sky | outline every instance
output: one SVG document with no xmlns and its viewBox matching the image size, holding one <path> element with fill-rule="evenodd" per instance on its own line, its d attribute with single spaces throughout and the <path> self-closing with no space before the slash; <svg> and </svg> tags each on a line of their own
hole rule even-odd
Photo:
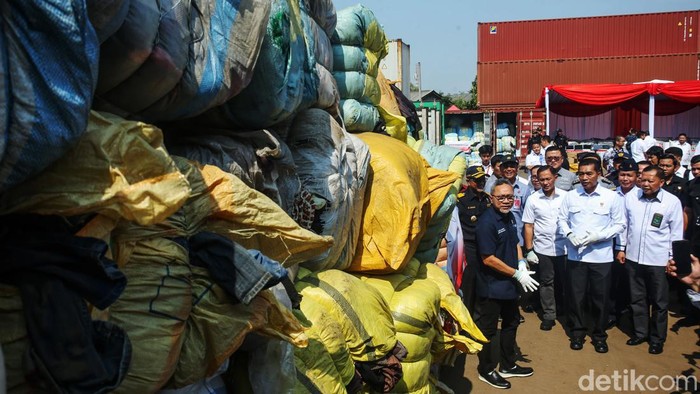
<svg viewBox="0 0 700 394">
<path fill-rule="evenodd" d="M 415 75 L 415 64 L 421 62 L 421 87 L 425 90 L 434 90 L 445 93 L 456 93 L 469 90 L 476 74 L 477 22 L 492 22 L 628 14 L 695 10 L 700 9 L 700 0 L 574 0 L 443 0 L 423 1 L 413 0 L 363 0 L 362 4 L 371 9 L 384 29 L 388 39 L 401 39 L 410 46 L 411 66 L 411 75 Z M 333 0 L 337 10 L 354 5 L 359 1 L 345 0 Z"/>
</svg>

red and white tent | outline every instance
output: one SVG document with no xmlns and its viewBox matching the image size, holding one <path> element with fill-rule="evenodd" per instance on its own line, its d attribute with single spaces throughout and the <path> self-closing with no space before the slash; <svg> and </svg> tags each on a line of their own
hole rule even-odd
<svg viewBox="0 0 700 394">
<path fill-rule="evenodd" d="M 551 85 L 546 86 L 536 104 L 537 108 L 546 108 L 547 114 L 547 130 L 549 130 L 550 111 L 563 116 L 578 117 L 596 115 L 609 111 L 618 107 L 633 108 L 648 114 L 650 135 L 654 136 L 654 114 L 663 116 L 678 114 L 692 109 L 700 104 L 700 81 L 696 80 L 679 82 L 654 80 L 652 81 L 628 84 L 585 84 Z"/>
</svg>

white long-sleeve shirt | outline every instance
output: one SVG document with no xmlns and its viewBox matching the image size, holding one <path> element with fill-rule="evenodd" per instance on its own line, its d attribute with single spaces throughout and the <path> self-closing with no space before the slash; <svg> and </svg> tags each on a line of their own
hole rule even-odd
<svg viewBox="0 0 700 394">
<path fill-rule="evenodd" d="M 590 263 L 607 263 L 613 261 L 613 240 L 615 236 L 623 232 L 626 227 L 623 210 L 622 201 L 614 191 L 606 189 L 599 182 L 596 189 L 588 195 L 580 184 L 565 194 L 558 212 L 558 229 L 563 237 L 572 232 L 579 237 L 584 237 L 588 231 L 599 236 L 600 241 L 581 247 L 576 247 L 567 239 L 568 260 L 580 261 Z"/>
<path fill-rule="evenodd" d="M 528 197 L 522 219 L 522 223 L 529 223 L 534 225 L 533 230 L 534 235 L 533 244 L 533 249 L 538 253 L 549 256 L 562 256 L 566 254 L 566 245 L 567 241 L 557 230 L 557 217 L 559 208 L 566 192 L 560 189 L 555 189 L 552 197 L 547 197 L 541 189 Z"/>
<path fill-rule="evenodd" d="M 672 194 L 660 188 L 656 197 L 648 200 L 643 194 L 643 190 L 639 189 L 635 192 L 631 191 L 625 195 L 624 202 L 625 217 L 627 222 L 627 228 L 621 237 L 621 244 L 626 247 L 626 258 L 643 265 L 656 266 L 665 266 L 672 255 L 671 242 L 677 240 L 681 240 L 683 236 L 683 212 L 680 200 Z"/>
</svg>

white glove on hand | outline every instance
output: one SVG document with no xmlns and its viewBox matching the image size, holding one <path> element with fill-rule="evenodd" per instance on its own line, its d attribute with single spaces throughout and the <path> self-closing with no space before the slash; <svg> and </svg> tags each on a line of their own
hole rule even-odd
<svg viewBox="0 0 700 394">
<path fill-rule="evenodd" d="M 566 237 L 570 240 L 569 241 L 573 244 L 573 246 L 577 248 L 583 245 L 583 241 L 582 237 L 579 237 L 572 232 Z"/>
<path fill-rule="evenodd" d="M 595 243 L 599 242 L 601 239 L 601 237 L 599 233 L 594 233 L 586 230 L 586 234 L 580 239 L 581 242 L 581 246 L 586 246 Z"/>
<path fill-rule="evenodd" d="M 521 285 L 526 292 L 533 292 L 538 289 L 539 283 L 533 279 L 531 275 L 533 275 L 535 271 L 531 271 L 520 269 L 515 271 L 513 276 Z"/>
<path fill-rule="evenodd" d="M 526 258 L 529 263 L 533 264 L 537 264 L 539 263 L 539 259 L 538 257 L 533 250 L 532 250 L 528 252 Z"/>
<path fill-rule="evenodd" d="M 518 270 L 528 271 L 528 266 L 526 261 L 521 259 L 521 260 L 518 261 Z"/>
</svg>

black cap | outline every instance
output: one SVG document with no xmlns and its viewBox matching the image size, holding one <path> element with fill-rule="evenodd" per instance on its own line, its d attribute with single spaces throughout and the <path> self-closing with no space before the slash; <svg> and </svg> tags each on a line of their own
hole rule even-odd
<svg viewBox="0 0 700 394">
<path fill-rule="evenodd" d="M 624 152 L 617 152 L 613 158 L 613 162 L 616 162 L 631 159 L 630 155 Z"/>
<path fill-rule="evenodd" d="M 577 157 L 578 161 L 581 161 L 585 159 L 590 158 L 597 159 L 598 161 L 602 161 L 600 160 L 600 156 L 594 152 L 580 152 Z"/>
<path fill-rule="evenodd" d="M 620 165 L 618 169 L 618 171 L 631 171 L 638 172 L 639 168 L 637 162 L 631 159 L 625 159 Z"/>
<path fill-rule="evenodd" d="M 501 168 L 506 167 L 518 167 L 519 163 L 517 159 L 511 156 L 505 156 L 501 164 Z"/>
<path fill-rule="evenodd" d="M 469 178 L 476 180 L 477 179 L 484 177 L 486 174 L 483 169 L 484 168 L 480 165 L 476 165 L 468 168 L 467 169 L 465 173 L 466 177 Z"/>
</svg>

